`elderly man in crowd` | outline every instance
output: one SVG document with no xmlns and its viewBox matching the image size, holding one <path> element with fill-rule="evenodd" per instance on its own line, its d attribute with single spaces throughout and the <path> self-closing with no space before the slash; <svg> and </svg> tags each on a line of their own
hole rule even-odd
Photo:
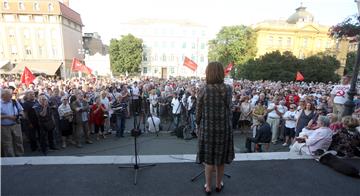
<svg viewBox="0 0 360 196">
<path fill-rule="evenodd" d="M 11 100 L 12 94 L 12 90 L 8 89 L 2 89 L 1 94 L 1 141 L 2 155 L 6 157 L 21 156 L 24 154 L 22 135 L 21 129 L 19 123 L 19 119 L 22 114 L 23 110 L 22 106 L 15 100 Z"/>
<path fill-rule="evenodd" d="M 320 116 L 317 121 L 318 127 L 317 129 L 312 131 L 306 132 L 306 134 L 301 134 L 299 137 L 295 138 L 295 142 L 292 146 L 290 150 L 290 152 L 295 152 L 304 153 L 308 155 L 312 155 L 315 151 L 320 149 L 326 151 L 329 147 L 331 143 L 333 134 L 332 130 L 329 127 L 330 123 L 330 119 L 326 116 Z"/>
</svg>

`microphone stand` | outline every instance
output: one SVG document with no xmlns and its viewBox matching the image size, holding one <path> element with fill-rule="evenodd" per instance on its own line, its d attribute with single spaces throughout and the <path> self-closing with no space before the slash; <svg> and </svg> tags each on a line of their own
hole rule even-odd
<svg viewBox="0 0 360 196">
<path fill-rule="evenodd" d="M 137 142 L 137 138 L 141 133 L 141 129 L 140 131 L 139 126 L 140 122 L 137 126 L 137 116 L 135 112 L 133 112 L 134 123 L 134 127 L 131 131 L 131 134 L 134 138 L 134 147 L 135 161 L 134 165 L 129 165 L 121 166 L 117 167 L 121 169 L 124 168 L 133 168 L 134 170 L 134 185 L 137 185 L 137 178 L 138 170 L 144 168 L 149 167 L 156 166 L 156 164 L 144 164 L 142 165 L 138 164 L 138 159 Z M 134 108 L 133 93 L 131 88 L 130 87 L 130 92 L 132 107 L 133 110 Z"/>
</svg>

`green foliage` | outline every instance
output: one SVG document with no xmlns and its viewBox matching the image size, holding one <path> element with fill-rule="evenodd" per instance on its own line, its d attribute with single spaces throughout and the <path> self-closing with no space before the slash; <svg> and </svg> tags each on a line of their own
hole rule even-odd
<svg viewBox="0 0 360 196">
<path fill-rule="evenodd" d="M 140 65 L 142 60 L 143 47 L 142 46 L 143 42 L 141 39 L 137 38 L 130 34 L 126 35 L 127 36 L 123 36 L 118 40 L 113 38 L 110 42 L 110 57 L 111 69 L 114 74 L 123 74 L 127 72 L 130 74 L 139 73 L 140 69 Z"/>
<path fill-rule="evenodd" d="M 209 41 L 209 61 L 218 61 L 222 63 L 226 66 L 231 62 L 235 62 L 234 63 L 233 71 L 236 68 L 240 68 L 235 65 L 241 65 L 250 60 L 254 58 L 256 54 L 256 33 L 249 27 L 242 25 L 238 26 L 233 26 L 223 27 L 217 35 L 215 39 Z M 232 71 L 232 75 L 236 72 Z"/>
<path fill-rule="evenodd" d="M 356 62 L 355 63 L 356 59 L 356 52 L 349 52 L 347 55 L 347 57 L 344 71 L 344 75 L 348 75 L 352 74 L 353 70 L 353 68 Z"/>
<path fill-rule="evenodd" d="M 254 60 L 250 60 L 244 64 L 240 72 L 242 78 L 253 80 L 267 80 L 280 81 L 287 82 L 295 80 L 296 72 L 299 71 L 304 75 L 305 81 L 316 81 L 320 82 L 337 81 L 339 80 L 339 76 L 335 74 L 336 69 L 338 69 L 341 63 L 334 58 L 334 57 L 326 55 L 317 55 L 311 56 L 303 60 L 302 59 L 298 59 L 290 52 L 285 52 L 281 54 L 279 51 L 273 51 L 275 52 L 268 53 Z"/>
</svg>

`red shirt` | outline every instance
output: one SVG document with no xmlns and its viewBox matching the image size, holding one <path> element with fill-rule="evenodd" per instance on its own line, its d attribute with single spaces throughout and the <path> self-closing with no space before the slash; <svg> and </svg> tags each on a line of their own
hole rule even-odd
<svg viewBox="0 0 360 196">
<path fill-rule="evenodd" d="M 95 105 L 92 105 L 91 110 L 91 116 L 90 118 L 92 123 L 94 123 L 96 125 L 103 125 L 104 123 L 104 111 L 101 109 L 100 109 L 96 112 L 94 111 L 98 108 L 97 104 L 93 104 Z M 102 104 L 101 103 L 101 107 L 105 110 L 105 106 Z"/>
</svg>

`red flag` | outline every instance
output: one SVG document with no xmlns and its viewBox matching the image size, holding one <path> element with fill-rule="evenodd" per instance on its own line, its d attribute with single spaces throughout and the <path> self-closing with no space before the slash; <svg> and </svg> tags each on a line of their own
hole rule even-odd
<svg viewBox="0 0 360 196">
<path fill-rule="evenodd" d="M 233 64 L 234 63 L 230 62 L 227 67 L 226 67 L 224 71 L 224 75 L 227 76 L 230 72 L 232 70 Z"/>
<path fill-rule="evenodd" d="M 21 83 L 25 83 L 27 87 L 30 83 L 32 83 L 35 78 L 35 77 L 29 69 L 25 66 L 24 70 L 21 76 Z"/>
<path fill-rule="evenodd" d="M 84 65 L 81 71 L 84 73 L 89 74 L 89 75 L 92 74 L 92 69 L 88 67 L 85 65 Z"/>
<path fill-rule="evenodd" d="M 193 61 L 187 57 L 185 57 L 183 65 L 194 71 L 196 70 L 198 65 Z"/>
<path fill-rule="evenodd" d="M 298 71 L 296 75 L 296 81 L 303 81 L 304 80 L 304 76 Z"/>
<path fill-rule="evenodd" d="M 79 59 L 73 58 L 71 69 L 71 70 L 75 72 L 76 71 L 81 71 L 85 68 L 82 67 L 86 66 L 82 63 L 81 62 Z"/>
</svg>

